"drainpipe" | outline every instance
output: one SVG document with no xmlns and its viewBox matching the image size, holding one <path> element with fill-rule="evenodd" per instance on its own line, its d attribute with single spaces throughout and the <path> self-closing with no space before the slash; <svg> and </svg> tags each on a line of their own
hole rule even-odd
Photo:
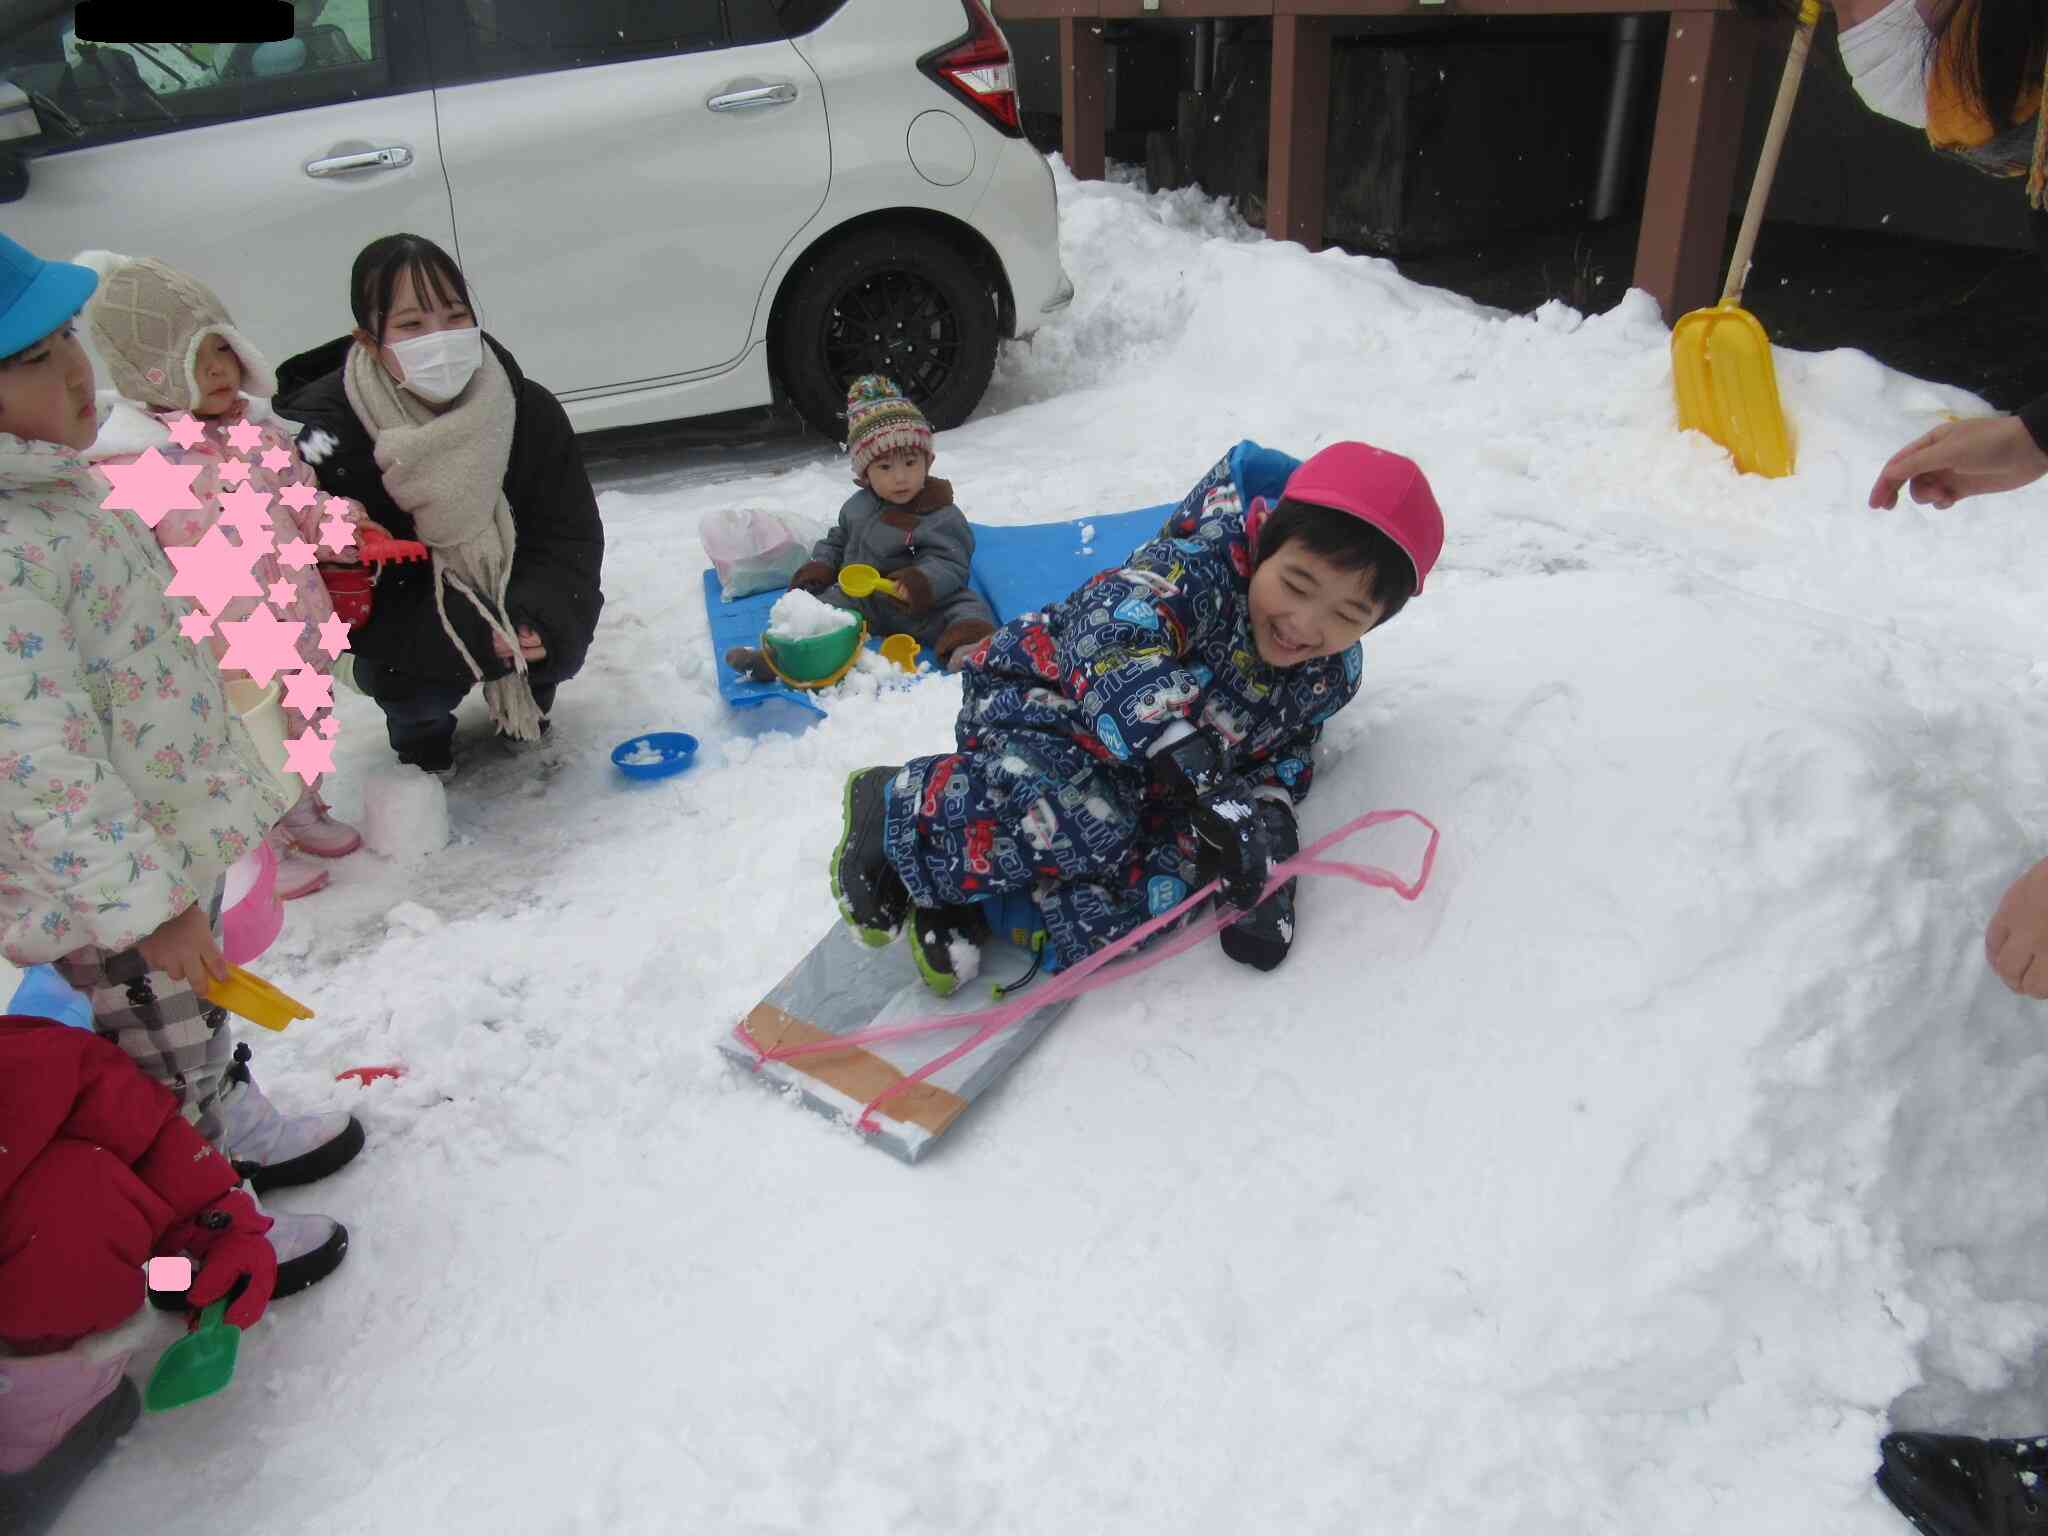
<svg viewBox="0 0 2048 1536">
<path fill-rule="evenodd" d="M 1596 224 L 1617 216 L 1624 199 L 1624 183 L 1630 158 L 1629 137 L 1641 92 L 1650 27 L 1649 17 L 1629 14 L 1617 19 L 1615 30 L 1615 57 L 1599 164 L 1589 215 Z"/>
<path fill-rule="evenodd" d="M 1199 95 L 1208 91 L 1212 75 L 1217 23 L 1213 19 L 1196 22 L 1193 89 Z"/>
</svg>

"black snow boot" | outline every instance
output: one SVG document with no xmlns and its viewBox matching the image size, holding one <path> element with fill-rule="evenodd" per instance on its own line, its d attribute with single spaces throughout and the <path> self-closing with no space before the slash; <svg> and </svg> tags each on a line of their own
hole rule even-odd
<svg viewBox="0 0 2048 1536">
<path fill-rule="evenodd" d="M 1297 880 L 1289 879 L 1243 918 L 1220 931 L 1220 944 L 1229 958 L 1264 972 L 1274 970 L 1286 957 L 1293 941 L 1295 926 L 1295 897 Z M 1263 798 L 1258 803 L 1272 863 L 1278 865 L 1298 853 L 1298 836 L 1291 808 Z"/>
<path fill-rule="evenodd" d="M 1882 1463 L 1875 1479 L 1892 1504 L 1926 1536 L 2048 1536 L 2048 1436 L 2022 1440 L 1991 1440 L 1944 1434 L 1894 1433 L 1881 1441 Z"/>
<path fill-rule="evenodd" d="M 978 959 L 973 967 L 963 966 L 964 956 L 956 960 L 955 947 L 964 943 L 977 951 L 990 935 L 990 927 L 979 904 L 916 909 L 912 915 L 910 940 L 914 961 L 928 988 L 939 997 L 948 997 L 978 970 Z"/>
<path fill-rule="evenodd" d="M 845 785 L 842 835 L 831 862 L 831 888 L 841 915 L 870 947 L 883 947 L 894 941 L 910 908 L 910 897 L 886 856 L 884 842 L 887 786 L 900 769 L 893 767 L 869 767 L 850 774 Z"/>
</svg>

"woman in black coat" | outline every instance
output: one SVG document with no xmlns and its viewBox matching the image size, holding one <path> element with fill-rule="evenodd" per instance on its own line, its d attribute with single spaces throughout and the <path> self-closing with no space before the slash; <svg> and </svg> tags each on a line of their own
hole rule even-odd
<svg viewBox="0 0 2048 1536">
<path fill-rule="evenodd" d="M 534 741 L 546 730 L 557 687 L 582 667 L 599 614 L 603 533 L 595 500 L 566 413 L 548 390 L 524 377 L 510 353 L 477 326 L 465 280 L 450 255 L 422 236 L 395 235 L 376 240 L 357 257 L 350 281 L 355 331 L 279 367 L 278 411 L 304 425 L 299 445 L 325 491 L 360 502 L 377 531 L 428 544 L 433 560 L 383 565 L 369 619 L 351 632 L 355 680 L 385 712 L 390 741 L 400 760 L 441 775 L 451 771 L 455 708 L 479 684 L 499 730 L 517 740 Z"/>
</svg>

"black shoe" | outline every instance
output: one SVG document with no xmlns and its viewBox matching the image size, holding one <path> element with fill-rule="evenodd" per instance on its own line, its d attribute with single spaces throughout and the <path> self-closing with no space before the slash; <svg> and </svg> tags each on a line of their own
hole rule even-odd
<svg viewBox="0 0 2048 1536">
<path fill-rule="evenodd" d="M 122 1377 L 108 1395 L 92 1407 L 39 1462 L 20 1472 L 0 1475 L 0 1530 L 15 1536 L 40 1536 L 52 1528 L 72 1494 L 110 1451 L 115 1441 L 133 1427 L 141 1411 L 141 1396 L 132 1380 Z"/>
<path fill-rule="evenodd" d="M 1263 972 L 1274 970 L 1286 957 L 1294 937 L 1296 880 L 1290 879 L 1241 919 L 1220 932 L 1220 945 L 1230 959 Z M 1263 800 L 1258 804 L 1272 861 L 1276 866 L 1298 853 L 1298 837 L 1291 809 Z"/>
<path fill-rule="evenodd" d="M 917 908 L 912 916 L 910 940 L 914 961 L 929 990 L 941 997 L 951 996 L 963 979 L 957 971 L 952 948 L 962 941 L 978 949 L 990 936 L 990 928 L 982 909 L 976 905 Z"/>
<path fill-rule="evenodd" d="M 2023 1440 L 1985 1440 L 1965 1436 L 1896 1432 L 1881 1442 L 1882 1464 L 1875 1477 L 1879 1487 L 1896 1508 L 1926 1536 L 2048 1536 L 2048 1437 Z"/>
<path fill-rule="evenodd" d="M 851 773 L 845 785 L 842 835 L 831 862 L 831 887 L 841 915 L 869 946 L 880 948 L 894 941 L 910 906 L 908 894 L 885 854 L 886 787 L 899 770 L 894 767 L 871 767 Z"/>
</svg>

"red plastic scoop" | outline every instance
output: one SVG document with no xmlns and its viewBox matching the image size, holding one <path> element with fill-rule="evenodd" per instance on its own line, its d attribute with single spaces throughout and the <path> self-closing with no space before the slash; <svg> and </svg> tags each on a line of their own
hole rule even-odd
<svg viewBox="0 0 2048 1536">
<path fill-rule="evenodd" d="M 419 541 L 390 538 L 365 532 L 358 540 L 357 547 L 360 560 L 365 563 L 406 562 L 420 561 L 429 558 L 428 547 Z"/>
</svg>

